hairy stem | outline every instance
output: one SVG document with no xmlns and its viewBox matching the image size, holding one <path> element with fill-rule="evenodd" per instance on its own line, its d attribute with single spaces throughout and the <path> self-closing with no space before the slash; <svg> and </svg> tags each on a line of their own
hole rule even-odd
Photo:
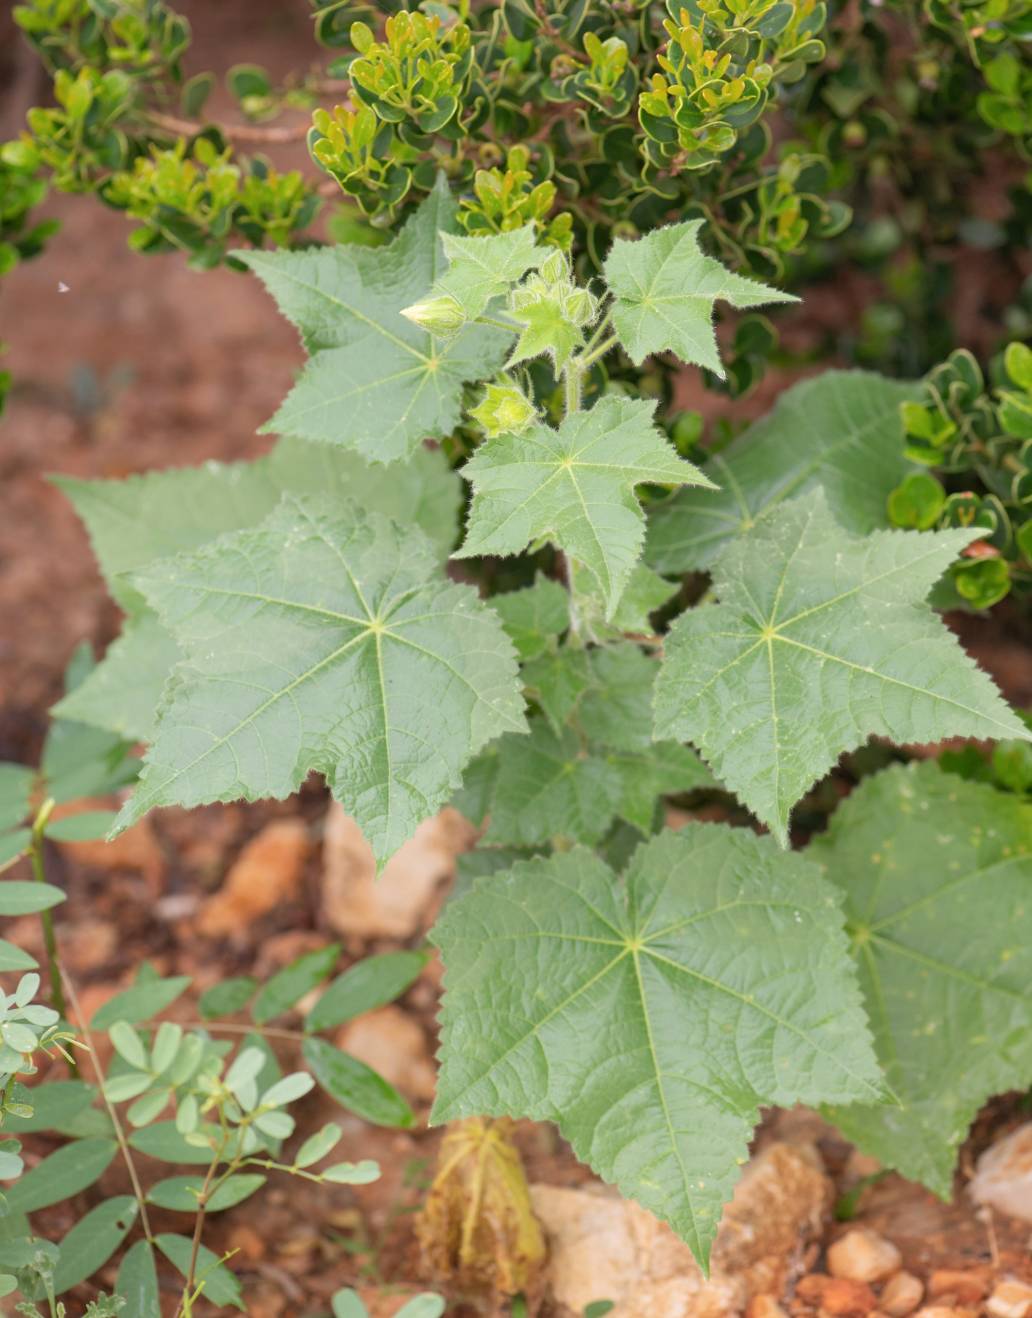
<svg viewBox="0 0 1032 1318">
<path fill-rule="evenodd" d="M 57 945 L 52 913 L 49 908 L 39 911 L 50 984 L 50 1005 L 63 1019 L 67 1019 L 67 1009 L 58 958 Z M 41 807 L 33 824 L 28 851 L 34 880 L 42 885 L 46 883 L 44 852 L 44 830 L 56 803 L 49 797 Z M 71 1063 L 74 1072 L 76 1067 Z"/>
<path fill-rule="evenodd" d="M 579 411 L 581 406 L 582 373 L 581 362 L 571 360 L 564 369 L 565 393 L 565 408 L 567 417 Z"/>
</svg>

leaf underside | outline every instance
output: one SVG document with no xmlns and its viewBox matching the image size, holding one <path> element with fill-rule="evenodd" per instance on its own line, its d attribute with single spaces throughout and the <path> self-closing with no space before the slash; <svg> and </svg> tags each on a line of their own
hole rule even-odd
<svg viewBox="0 0 1032 1318">
<path fill-rule="evenodd" d="M 838 1102 L 833 1093 L 877 1101 L 881 1085 L 846 947 L 837 896 L 809 863 L 744 830 L 693 823 L 679 833 L 664 833 L 639 847 L 621 884 L 603 861 L 580 848 L 477 879 L 466 894 L 449 905 L 433 933 L 446 967 L 440 1076 L 433 1120 L 442 1122 L 470 1115 L 512 1115 L 556 1122 L 581 1159 L 676 1228 L 705 1266 L 721 1211 L 739 1174 L 761 1103 Z"/>
<path fill-rule="evenodd" d="M 415 531 L 324 498 L 288 495 L 259 527 L 230 534 L 195 552 L 159 561 L 133 579 L 186 654 L 165 689 L 155 740 L 147 756 L 137 790 L 118 818 L 124 828 L 155 806 L 288 796 L 311 771 L 320 771 L 363 829 L 379 861 L 384 861 L 449 797 L 470 757 L 492 737 L 524 727 L 514 653 L 495 613 L 479 602 L 473 589 L 441 581 L 433 548 Z"/>
<path fill-rule="evenodd" d="M 949 1199 L 957 1150 L 979 1108 L 990 1096 L 1032 1084 L 1032 803 L 944 773 L 932 762 L 895 766 L 864 781 L 834 813 L 828 832 L 813 841 L 807 852 L 842 893 L 851 942 L 879 1059 L 901 1106 L 887 1109 L 861 1105 L 829 1108 L 828 1115 L 858 1147 Z"/>
<path fill-rule="evenodd" d="M 924 600 L 933 584 L 978 531 L 969 529 L 928 533 L 878 531 L 862 541 L 846 534 L 832 519 L 820 490 L 786 505 L 729 546 L 714 569 L 714 591 L 721 602 L 683 614 L 670 631 L 655 696 L 655 736 L 693 742 L 714 772 L 784 843 L 792 805 L 846 752 L 878 734 L 901 743 L 935 741 L 949 736 L 1030 738 L 1030 734 Z"/>
</svg>

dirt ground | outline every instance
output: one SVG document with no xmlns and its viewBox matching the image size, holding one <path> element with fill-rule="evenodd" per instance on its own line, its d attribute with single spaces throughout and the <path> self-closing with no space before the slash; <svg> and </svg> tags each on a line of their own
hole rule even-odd
<svg viewBox="0 0 1032 1318">
<path fill-rule="evenodd" d="M 303 356 L 291 326 L 276 316 L 256 280 L 224 270 L 196 274 L 176 255 L 142 258 L 127 251 L 125 219 L 88 199 L 62 196 L 45 206 L 63 225 L 42 258 L 22 266 L 0 286 L 0 325 L 15 383 L 0 433 L 0 760 L 33 761 L 72 648 L 84 638 L 100 649 L 118 632 L 118 613 L 108 600 L 79 523 L 47 474 L 116 477 L 153 467 L 257 456 L 269 445 L 255 430 L 274 411 Z M 54 850 L 50 864 L 71 900 L 59 910 L 59 936 L 85 1006 L 94 1007 L 120 987 L 143 958 L 165 974 L 192 973 L 198 991 L 220 976 L 244 973 L 265 977 L 298 954 L 332 940 L 339 932 L 327 925 L 323 844 L 328 800 L 314 786 L 287 803 L 165 812 L 108 850 L 90 844 Z M 425 1285 L 411 1224 L 426 1189 L 438 1136 L 421 1123 L 412 1134 L 378 1130 L 345 1116 L 345 1152 L 382 1161 L 384 1179 L 360 1190 L 280 1184 L 218 1219 L 208 1245 L 235 1250 L 251 1313 L 259 1318 L 325 1313 L 335 1288 L 360 1282 L 379 1313 L 392 1313 L 402 1294 Z M 951 1207 L 892 1175 L 874 1185 L 861 1200 L 859 1219 L 895 1240 L 921 1278 L 947 1266 L 1031 1275 L 1027 1224 L 978 1218 L 963 1192 L 964 1169 Z M 306 64 L 315 54 L 303 3 L 196 0 L 179 5 L 195 23 L 195 43 L 186 72 L 253 59 L 279 75 Z M 294 820 L 289 892 L 275 908 L 228 937 L 206 935 L 202 913 L 247 844 Z M 1032 704 L 1027 625 L 1005 607 L 991 625 L 957 622 L 966 643 L 1018 704 Z M 399 1082 L 425 1118 L 437 974 L 432 965 L 403 999 Z M 532 1181 L 575 1187 L 588 1178 L 550 1128 L 524 1126 L 518 1135 Z M 822 1127 L 815 1138 L 838 1191 L 856 1182 L 859 1167 L 835 1133 Z M 410 936 L 345 938 L 348 956 L 421 943 L 439 888 Z M 34 92 L 31 75 L 11 71 L 0 131 L 10 137 Z M 1016 1104 L 1003 1101 L 980 1122 L 961 1169 L 998 1130 L 1017 1120 Z M 91 1200 L 88 1194 L 45 1215 L 47 1229 L 62 1235 Z M 314 1096 L 305 1106 L 305 1126 L 342 1116 Z M 785 377 L 771 376 L 746 407 L 762 412 Z M 39 936 L 33 921 L 4 934 L 32 950 Z M 110 1193 L 124 1189 L 117 1163 L 103 1183 Z M 807 1266 L 819 1268 L 823 1249 L 839 1226 L 809 1253 Z M 182 1218 L 158 1213 L 157 1229 L 182 1229 Z"/>
</svg>

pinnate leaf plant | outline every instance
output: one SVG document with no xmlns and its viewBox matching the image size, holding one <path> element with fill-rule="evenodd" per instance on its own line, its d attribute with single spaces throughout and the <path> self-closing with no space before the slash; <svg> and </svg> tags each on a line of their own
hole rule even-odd
<svg viewBox="0 0 1032 1318">
<path fill-rule="evenodd" d="M 584 1161 L 674 1226 L 704 1263 L 763 1106 L 802 1102 L 823 1108 L 865 1150 L 945 1194 L 957 1143 L 987 1094 L 1031 1082 L 1032 806 L 1020 796 L 904 760 L 867 778 L 806 850 L 792 850 L 794 806 L 870 737 L 899 747 L 957 737 L 1028 743 L 1031 733 L 931 607 L 932 590 L 979 533 L 978 528 L 894 529 L 885 502 L 908 472 L 899 406 L 919 400 L 921 386 L 835 370 L 793 388 L 767 416 L 699 466 L 678 451 L 670 417 L 631 369 L 651 357 L 721 374 L 715 309 L 767 306 L 793 299 L 714 260 L 702 222 L 683 220 L 613 243 L 589 279 L 533 218 L 500 232 L 465 233 L 443 176 L 387 245 L 239 252 L 298 330 L 308 359 L 267 429 L 280 436 L 266 456 L 249 463 L 153 472 L 124 481 L 61 481 L 88 528 L 101 570 L 125 615 L 123 634 L 58 713 L 148 744 L 137 782 L 113 828 L 117 833 L 156 807 L 290 795 L 314 771 L 361 826 L 382 866 L 425 819 L 452 801 L 485 830 L 433 935 L 446 967 L 436 1120 L 501 1114 L 554 1121 Z M 665 828 L 664 798 L 709 793 L 738 821 Z M 137 1072 L 152 1051 L 126 1028 L 113 1042 Z M 969 1041 L 962 1081 L 951 1060 L 959 1038 Z"/>
</svg>

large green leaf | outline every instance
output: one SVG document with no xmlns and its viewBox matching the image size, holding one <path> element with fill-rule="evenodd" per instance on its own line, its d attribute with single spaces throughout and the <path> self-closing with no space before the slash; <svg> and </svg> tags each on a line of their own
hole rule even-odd
<svg viewBox="0 0 1032 1318">
<path fill-rule="evenodd" d="M 470 326 L 448 340 L 435 339 L 400 313 L 426 295 L 446 266 L 439 231 L 453 231 L 455 208 L 443 178 L 389 247 L 370 249 L 358 245 L 318 247 L 297 251 L 251 251 L 236 254 L 260 276 L 281 310 L 299 329 L 311 358 L 285 402 L 264 429 L 352 449 L 371 461 L 385 463 L 412 456 L 424 438 L 447 436 L 460 421 L 463 384 L 489 378 L 502 365 L 513 335 L 482 325 Z"/>
<path fill-rule="evenodd" d="M 502 435 L 482 445 L 461 471 L 474 487 L 467 534 L 458 556 L 518 553 L 539 537 L 549 538 L 591 573 L 611 615 L 640 553 L 645 524 L 634 486 L 647 482 L 666 484 L 709 484 L 693 465 L 679 458 L 653 423 L 654 403 L 611 396 L 602 398 L 590 411 L 570 414 L 557 430 L 539 423 L 518 435 Z"/>
<path fill-rule="evenodd" d="M 120 636 L 109 648 L 101 663 L 55 707 L 54 714 L 145 741 L 153 739 L 156 709 L 168 673 L 181 656 L 178 646 L 132 585 L 131 574 L 155 560 L 205 545 L 227 532 L 256 525 L 274 509 L 283 493 L 322 494 L 394 517 L 400 524 L 423 528 L 444 558 L 455 543 L 461 483 L 440 451 L 420 448 L 408 465 L 389 481 L 352 452 L 284 437 L 266 457 L 250 463 L 219 464 L 156 471 L 120 480 L 81 481 L 62 477 L 57 480 L 85 524 L 102 573 L 116 599 L 129 613 Z"/>
<path fill-rule="evenodd" d="M 846 530 L 863 534 L 888 525 L 885 500 L 909 469 L 903 450 L 900 403 L 919 396 L 920 385 L 890 380 L 870 372 L 832 370 L 800 383 L 782 395 L 774 409 L 706 463 L 705 472 L 721 486 L 715 493 L 684 490 L 650 510 L 645 556 L 656 569 L 672 574 L 708 568 L 727 543 L 784 501 L 822 485 L 832 514 Z"/>
<path fill-rule="evenodd" d="M 106 1200 L 94 1208 L 73 1226 L 60 1242 L 60 1256 L 54 1276 L 54 1294 L 61 1294 L 90 1277 L 105 1264 L 125 1238 L 135 1221 L 140 1207 L 133 1195 L 122 1195 Z"/>
<path fill-rule="evenodd" d="M 467 894 L 449 904 L 433 932 L 446 966 L 440 1077 L 433 1119 L 438 1122 L 479 1114 L 523 1116 L 556 1122 L 581 1159 L 674 1226 L 703 1262 L 744 1159 L 760 1105 L 876 1100 L 882 1092 L 834 891 L 808 862 L 747 831 L 694 823 L 679 833 L 664 833 L 639 847 L 621 884 L 607 865 L 583 848 L 515 866 L 510 874 L 477 879 Z"/>
<path fill-rule="evenodd" d="M 203 1298 L 216 1306 L 231 1307 L 246 1311 L 239 1282 L 232 1272 L 220 1262 L 218 1256 L 202 1244 L 196 1250 L 195 1282 L 202 1286 Z M 154 1243 L 184 1278 L 189 1274 L 194 1247 L 190 1237 L 169 1233 L 162 1233 L 156 1237 Z"/>
<path fill-rule="evenodd" d="M 490 738 L 524 726 L 514 655 L 497 617 L 470 589 L 439 580 L 435 553 L 418 533 L 324 499 L 288 495 L 261 526 L 225 536 L 213 545 L 157 563 L 135 579 L 187 655 L 166 691 L 156 737 L 145 762 L 138 788 L 119 817 L 123 828 L 157 805 L 288 796 L 312 770 L 320 771 L 363 828 L 380 862 L 389 857 L 458 785 L 464 765 Z"/>
<path fill-rule="evenodd" d="M 88 1138 L 76 1140 L 59 1148 L 41 1161 L 5 1192 L 7 1214 L 30 1213 L 70 1197 L 97 1181 L 115 1157 L 118 1146 L 113 1138 Z"/>
<path fill-rule="evenodd" d="M 861 1105 L 833 1108 L 828 1114 L 851 1140 L 884 1163 L 950 1198 L 957 1150 L 980 1106 L 993 1094 L 1029 1087 L 1032 1074 L 1032 805 L 985 785 L 967 782 L 927 763 L 893 767 L 866 779 L 833 815 L 828 833 L 814 840 L 807 853 L 843 893 L 848 929 L 880 1061 L 901 1107 L 884 1110 Z"/>
<path fill-rule="evenodd" d="M 702 252 L 697 238 L 704 221 L 694 220 L 657 229 L 638 240 L 615 239 L 603 268 L 604 277 L 614 297 L 613 324 L 624 348 L 637 365 L 648 355 L 672 349 L 684 362 L 705 366 L 722 378 L 724 374 L 713 326 L 713 303 L 720 299 L 739 309 L 799 299 L 729 271 Z"/>
<path fill-rule="evenodd" d="M 482 314 L 493 300 L 504 294 L 527 273 L 541 265 L 554 249 L 536 246 L 536 230 L 532 223 L 520 228 L 497 234 L 487 234 L 470 237 L 455 236 L 446 232 L 442 234 L 443 251 L 448 264 L 447 272 L 434 284 L 431 295 L 453 297 L 468 319 L 474 319 Z"/>
<path fill-rule="evenodd" d="M 847 752 L 877 734 L 899 742 L 929 742 L 951 736 L 1032 738 L 925 601 L 930 587 L 978 531 L 971 529 L 926 533 L 879 531 L 862 540 L 845 533 L 830 516 L 820 490 L 784 506 L 728 547 L 714 569 L 714 590 L 721 603 L 690 610 L 671 628 L 655 696 L 655 736 L 692 741 L 717 775 L 784 842 L 792 805 Z"/>
<path fill-rule="evenodd" d="M 128 1251 L 120 1264 L 116 1285 L 116 1293 L 127 1300 L 127 1312 L 137 1318 L 161 1318 L 160 1295 L 153 1248 L 148 1240 L 138 1240 Z"/>
</svg>

